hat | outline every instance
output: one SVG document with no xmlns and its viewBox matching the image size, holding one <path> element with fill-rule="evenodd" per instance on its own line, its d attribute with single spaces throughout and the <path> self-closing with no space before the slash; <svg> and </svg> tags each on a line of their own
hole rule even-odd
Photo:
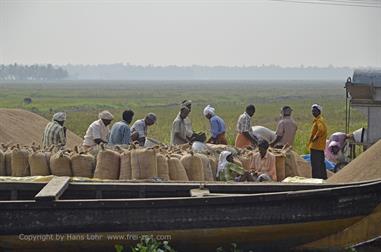
<svg viewBox="0 0 381 252">
<path fill-rule="evenodd" d="M 185 100 L 181 102 L 181 108 L 185 106 L 186 107 L 191 106 L 192 105 L 192 101 L 190 100 Z"/>
<path fill-rule="evenodd" d="M 209 114 L 212 116 L 216 115 L 215 114 L 215 109 L 209 105 L 208 105 L 204 108 L 203 112 L 204 116 L 207 116 Z"/>
<path fill-rule="evenodd" d="M 321 112 L 322 112 L 322 106 L 318 104 L 314 104 L 311 106 L 311 110 L 312 109 L 316 108 L 317 109 Z"/>
<path fill-rule="evenodd" d="M 291 107 L 289 106 L 283 106 L 282 109 L 282 111 L 288 110 L 293 111 Z"/>
<path fill-rule="evenodd" d="M 100 111 L 98 118 L 99 116 L 99 119 L 109 120 L 113 120 L 113 115 L 108 111 L 102 111 L 101 113 Z"/>
<path fill-rule="evenodd" d="M 66 113 L 62 112 L 58 112 L 54 114 L 52 119 L 56 121 L 65 121 L 66 119 Z"/>
</svg>

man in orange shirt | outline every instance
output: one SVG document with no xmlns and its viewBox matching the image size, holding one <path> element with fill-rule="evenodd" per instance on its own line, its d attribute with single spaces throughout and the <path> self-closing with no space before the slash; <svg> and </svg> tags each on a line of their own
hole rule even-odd
<svg viewBox="0 0 381 252">
<path fill-rule="evenodd" d="M 259 152 L 254 153 L 251 161 L 250 168 L 253 171 L 258 175 L 258 179 L 257 179 L 259 182 L 264 181 L 277 181 L 276 170 L 276 159 L 274 155 L 268 151 L 269 145 L 269 144 L 266 140 L 263 139 L 259 140 L 258 145 Z"/>
<path fill-rule="evenodd" d="M 310 138 L 308 142 L 308 147 L 310 150 L 311 157 L 312 175 L 313 178 L 327 179 L 327 176 L 325 164 L 325 156 L 324 151 L 326 143 L 327 135 L 327 127 L 325 121 L 321 115 L 322 111 L 322 107 L 315 103 L 312 107 L 312 114 L 315 118 L 314 117 Z"/>
</svg>

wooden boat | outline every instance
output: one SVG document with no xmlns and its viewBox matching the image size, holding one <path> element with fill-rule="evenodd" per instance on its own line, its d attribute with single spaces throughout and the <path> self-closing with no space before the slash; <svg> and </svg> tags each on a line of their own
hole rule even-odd
<svg viewBox="0 0 381 252">
<path fill-rule="evenodd" d="M 115 251 L 114 244 L 132 245 L 144 235 L 148 235 L 158 239 L 163 238 L 170 240 L 170 244 L 179 251 L 215 251 L 217 247 L 237 243 L 242 249 L 269 250 L 283 250 L 298 247 L 310 243 L 312 248 L 321 248 L 312 242 L 338 234 L 360 222 L 368 216 L 381 214 L 381 181 L 373 181 L 344 185 L 316 184 L 312 185 L 298 184 L 237 184 L 213 183 L 203 186 L 209 190 L 201 197 L 189 197 L 190 190 L 201 187 L 199 183 L 108 183 L 68 182 L 68 178 L 54 178 L 50 183 L 0 183 L 0 244 L 2 248 L 25 249 L 55 249 L 60 248 L 64 251 L 90 249 L 94 251 Z M 337 246 L 344 246 L 359 237 L 350 237 Z M 331 247 L 337 245 L 324 241 L 323 246 Z M 364 224 L 364 229 L 368 228 L 369 224 Z"/>
</svg>

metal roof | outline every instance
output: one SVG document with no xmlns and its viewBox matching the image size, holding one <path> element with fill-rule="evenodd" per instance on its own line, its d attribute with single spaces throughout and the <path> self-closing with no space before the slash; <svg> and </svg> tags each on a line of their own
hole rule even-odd
<svg viewBox="0 0 381 252">
<path fill-rule="evenodd" d="M 355 69 L 354 72 L 352 80 L 352 83 L 357 84 L 362 84 L 366 85 L 373 84 L 373 86 L 381 87 L 381 69 Z"/>
</svg>

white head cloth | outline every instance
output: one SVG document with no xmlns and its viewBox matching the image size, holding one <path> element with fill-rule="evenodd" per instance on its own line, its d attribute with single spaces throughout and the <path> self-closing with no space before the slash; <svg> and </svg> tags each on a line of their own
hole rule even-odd
<svg viewBox="0 0 381 252">
<path fill-rule="evenodd" d="M 99 119 L 109 120 L 113 120 L 113 115 L 108 111 L 101 111 L 103 112 L 99 113 Z"/>
<path fill-rule="evenodd" d="M 213 116 L 215 115 L 215 110 L 212 106 L 211 108 L 211 105 L 207 105 L 204 109 L 203 112 L 204 116 L 208 115 L 209 114 Z"/>
<path fill-rule="evenodd" d="M 313 104 L 311 107 L 311 109 L 316 108 L 321 112 L 322 112 L 322 106 L 318 104 Z"/>
<path fill-rule="evenodd" d="M 216 177 L 218 177 L 221 171 L 222 172 L 225 168 L 228 163 L 227 158 L 227 157 L 232 154 L 230 151 L 222 151 L 220 154 L 219 159 L 216 175 Z"/>
<path fill-rule="evenodd" d="M 66 113 L 62 112 L 58 112 L 53 115 L 53 120 L 60 121 L 65 121 L 66 119 Z"/>
</svg>

